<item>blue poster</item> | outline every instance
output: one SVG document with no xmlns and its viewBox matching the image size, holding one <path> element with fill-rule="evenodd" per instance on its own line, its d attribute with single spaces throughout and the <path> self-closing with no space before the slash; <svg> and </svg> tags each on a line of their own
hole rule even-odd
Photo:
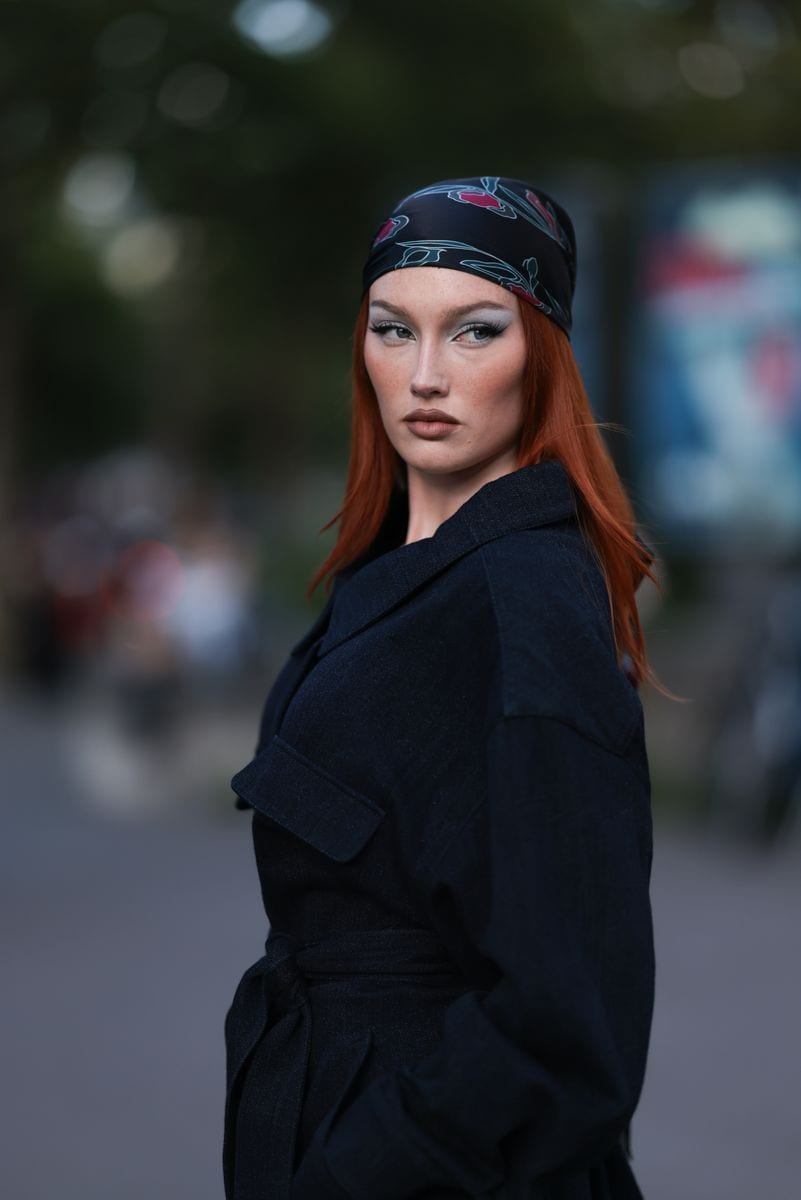
<svg viewBox="0 0 801 1200">
<path fill-rule="evenodd" d="M 652 183 L 645 195 L 636 280 L 631 353 L 629 424 L 634 437 L 634 473 L 640 510 L 663 541 L 688 554 L 753 554 L 780 557 L 801 550 L 801 171 L 711 168 L 692 172 L 670 173 Z"/>
</svg>

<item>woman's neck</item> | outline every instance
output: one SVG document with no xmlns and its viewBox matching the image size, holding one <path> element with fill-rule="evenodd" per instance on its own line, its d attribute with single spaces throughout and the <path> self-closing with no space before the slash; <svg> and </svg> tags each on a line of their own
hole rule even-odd
<svg viewBox="0 0 801 1200">
<path fill-rule="evenodd" d="M 487 483 L 514 470 L 516 463 L 514 455 L 510 454 L 502 458 L 479 464 L 464 471 L 436 473 L 425 472 L 407 465 L 408 525 L 405 544 L 433 536 L 440 525 L 451 516 L 476 492 Z"/>
</svg>

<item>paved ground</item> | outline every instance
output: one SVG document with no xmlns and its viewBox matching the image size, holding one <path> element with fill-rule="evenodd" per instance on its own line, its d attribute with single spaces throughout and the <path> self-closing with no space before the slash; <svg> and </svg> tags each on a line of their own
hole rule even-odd
<svg viewBox="0 0 801 1200">
<path fill-rule="evenodd" d="M 263 931 L 246 817 L 200 815 L 192 821 L 151 813 L 146 820 L 108 819 L 81 804 L 63 745 L 58 715 L 0 703 L 3 787 L 0 839 L 0 923 L 3 970 L 0 1013 L 4 1115 L 1 1124 L 2 1195 L 10 1200 L 222 1200 L 219 1160 L 223 1074 L 222 1020 L 235 982 L 244 966 L 259 954 Z M 648 1200 L 795 1200 L 801 1176 L 801 1033 L 801 854 L 796 846 L 769 857 L 708 845 L 661 829 L 657 837 L 653 894 L 658 938 L 658 998 L 647 1084 L 634 1128 L 635 1167 Z"/>
</svg>

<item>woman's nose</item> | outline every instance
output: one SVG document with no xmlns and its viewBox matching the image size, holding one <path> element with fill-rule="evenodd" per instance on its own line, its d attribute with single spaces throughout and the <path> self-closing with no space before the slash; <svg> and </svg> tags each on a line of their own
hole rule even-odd
<svg viewBox="0 0 801 1200">
<path fill-rule="evenodd" d="M 438 348 L 430 342 L 421 342 L 413 374 L 410 383 L 410 389 L 413 395 L 423 398 L 446 394 L 448 390 L 447 378 Z"/>
</svg>

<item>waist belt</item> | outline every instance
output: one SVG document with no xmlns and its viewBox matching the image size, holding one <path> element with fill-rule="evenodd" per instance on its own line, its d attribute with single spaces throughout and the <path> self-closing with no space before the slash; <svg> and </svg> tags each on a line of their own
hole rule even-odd
<svg viewBox="0 0 801 1200">
<path fill-rule="evenodd" d="M 307 985 L 309 981 L 344 979 L 357 975 L 439 976 L 442 982 L 464 981 L 436 934 L 423 928 L 384 929 L 343 931 L 312 943 L 303 943 L 285 933 L 271 931 L 265 946 L 265 954 L 243 974 L 225 1019 L 226 1063 L 226 1092 L 223 1153 L 223 1171 L 226 1200 L 287 1200 L 294 1168 L 295 1145 L 305 1091 L 311 1041 L 312 1013 Z M 248 1112 L 238 1112 L 248 1066 L 253 1070 L 248 1082 L 250 1120 L 257 1113 L 258 1127 L 248 1126 Z"/>
</svg>

